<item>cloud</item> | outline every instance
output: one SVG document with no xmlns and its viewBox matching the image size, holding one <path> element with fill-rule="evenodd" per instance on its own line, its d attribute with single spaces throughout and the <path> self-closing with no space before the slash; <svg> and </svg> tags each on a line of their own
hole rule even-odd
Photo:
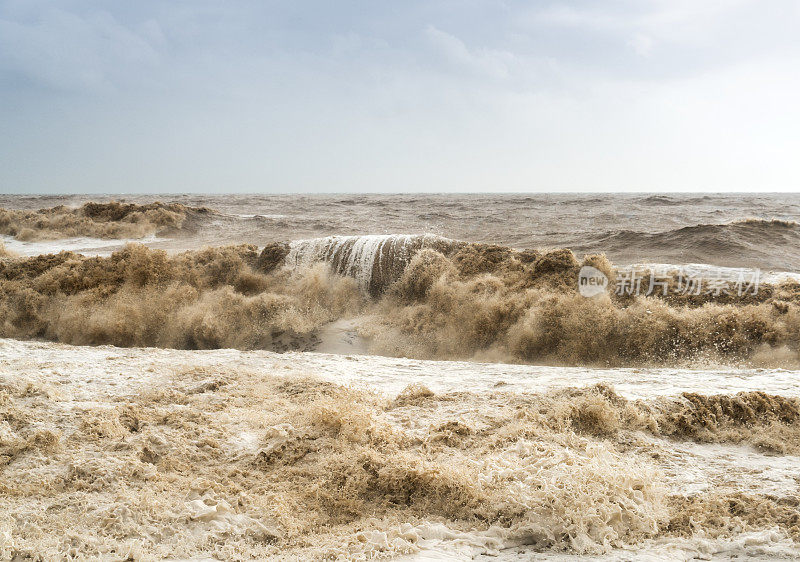
<svg viewBox="0 0 800 562">
<path fill-rule="evenodd" d="M 456 6 L 448 0 L 412 0 L 393 7 L 365 0 L 354 3 L 278 3 L 249 0 L 178 2 L 101 2 L 97 0 L 0 0 L 0 122 L 0 190 L 124 191 L 193 190 L 458 190 L 714 188 L 723 176 L 727 187 L 800 185 L 796 160 L 800 74 L 797 64 L 800 9 L 788 0 L 776 0 L 767 11 L 756 1 L 616 0 L 609 2 L 516 3 L 479 0 Z"/>
<path fill-rule="evenodd" d="M 428 25 L 425 32 L 427 37 L 436 49 L 452 64 L 495 78 L 505 78 L 509 76 L 511 66 L 515 64 L 515 57 L 511 52 L 484 48 L 474 49 L 468 48 L 464 41 L 453 35 L 443 31 L 432 25 Z"/>
<path fill-rule="evenodd" d="M 15 72 L 40 85 L 59 90 L 96 93 L 109 92 L 134 79 L 133 71 L 144 72 L 158 63 L 159 56 L 154 44 L 162 39 L 157 22 L 149 21 L 140 33 L 121 25 L 109 12 L 97 11 L 83 16 L 55 8 L 44 10 L 36 20 L 27 23 L 0 18 L 0 73 Z"/>
</svg>

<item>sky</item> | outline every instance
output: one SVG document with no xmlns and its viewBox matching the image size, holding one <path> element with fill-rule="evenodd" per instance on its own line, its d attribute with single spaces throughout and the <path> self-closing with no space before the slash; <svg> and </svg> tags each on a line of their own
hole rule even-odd
<svg viewBox="0 0 800 562">
<path fill-rule="evenodd" d="M 786 0 L 483 1 L 479 0 L 329 1 L 185 1 L 0 0 L 0 193 L 351 192 L 800 191 L 800 1 Z"/>
</svg>

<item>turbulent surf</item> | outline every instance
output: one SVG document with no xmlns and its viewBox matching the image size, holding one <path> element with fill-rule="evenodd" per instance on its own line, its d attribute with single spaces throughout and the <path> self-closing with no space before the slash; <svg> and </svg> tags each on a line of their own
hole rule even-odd
<svg viewBox="0 0 800 562">
<path fill-rule="evenodd" d="M 119 238 L 138 238 L 151 234 L 174 234 L 198 216 L 211 213 L 207 208 L 191 208 L 177 203 L 165 204 L 158 202 L 142 205 L 115 202 L 103 203 L 88 202 L 79 207 L 58 206 L 35 210 L 0 209 L 0 233 L 22 241 L 57 239 L 81 236 L 110 239 Z"/>
<path fill-rule="evenodd" d="M 658 558 L 800 556 L 800 503 L 795 472 L 800 456 L 800 266 L 798 225 L 776 211 L 798 202 L 752 197 L 721 204 L 718 198 L 658 196 L 507 198 L 377 196 L 294 199 L 183 196 L 170 203 L 63 200 L 21 200 L 0 215 L 6 247 L 0 245 L 0 491 L 0 552 L 4 558 L 367 559 L 518 559 L 533 556 L 557 560 L 579 555 Z M 741 210 L 755 202 L 770 210 L 770 218 L 746 219 L 714 214 L 720 207 Z M 589 296 L 580 289 L 587 274 L 602 282 Z M 663 210 L 664 216 L 648 227 L 641 210 Z M 597 222 L 580 227 L 588 203 L 594 206 Z M 518 214 L 528 208 L 534 223 L 523 233 Z M 602 214 L 626 204 L 634 218 Z M 485 237 L 473 235 L 481 225 L 493 231 Z"/>
<path fill-rule="evenodd" d="M 0 264 L 1 336 L 44 339 L 67 343 L 207 349 L 229 347 L 244 349 L 312 349 L 320 327 L 342 318 L 359 317 L 358 329 L 374 353 L 436 359 L 489 359 L 514 362 L 608 365 L 708 362 L 761 364 L 766 361 L 796 364 L 800 326 L 800 286 L 795 279 L 760 287 L 759 294 L 735 295 L 616 295 L 610 292 L 590 300 L 577 293 L 580 266 L 589 264 L 613 280 L 617 271 L 603 255 L 587 255 L 580 260 L 569 250 L 515 250 L 507 247 L 455 241 L 433 236 L 388 235 L 339 237 L 271 244 L 261 249 L 248 244 L 172 254 L 132 244 L 108 257 L 86 257 L 68 252 L 24 258 L 5 257 Z"/>
</svg>

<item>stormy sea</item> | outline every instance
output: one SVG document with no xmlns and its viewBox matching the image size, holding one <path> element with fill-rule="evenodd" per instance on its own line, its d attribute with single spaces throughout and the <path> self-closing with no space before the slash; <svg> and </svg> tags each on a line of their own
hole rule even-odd
<svg viewBox="0 0 800 562">
<path fill-rule="evenodd" d="M 720 559 L 800 557 L 800 221 L 800 194 L 407 195 L 340 195 L 0 196 L 0 551 L 4 559 L 150 559 L 425 560 Z"/>
</svg>

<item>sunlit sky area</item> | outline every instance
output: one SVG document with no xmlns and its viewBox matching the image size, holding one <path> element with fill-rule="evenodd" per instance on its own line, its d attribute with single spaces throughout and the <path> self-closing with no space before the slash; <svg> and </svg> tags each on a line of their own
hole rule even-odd
<svg viewBox="0 0 800 562">
<path fill-rule="evenodd" d="M 138 1 L 133 2 L 0 0 L 0 191 L 8 193 L 253 192 L 568 191 L 800 191 L 800 3 L 795 1 L 691 0 L 578 2 L 454 1 Z"/>
</svg>

